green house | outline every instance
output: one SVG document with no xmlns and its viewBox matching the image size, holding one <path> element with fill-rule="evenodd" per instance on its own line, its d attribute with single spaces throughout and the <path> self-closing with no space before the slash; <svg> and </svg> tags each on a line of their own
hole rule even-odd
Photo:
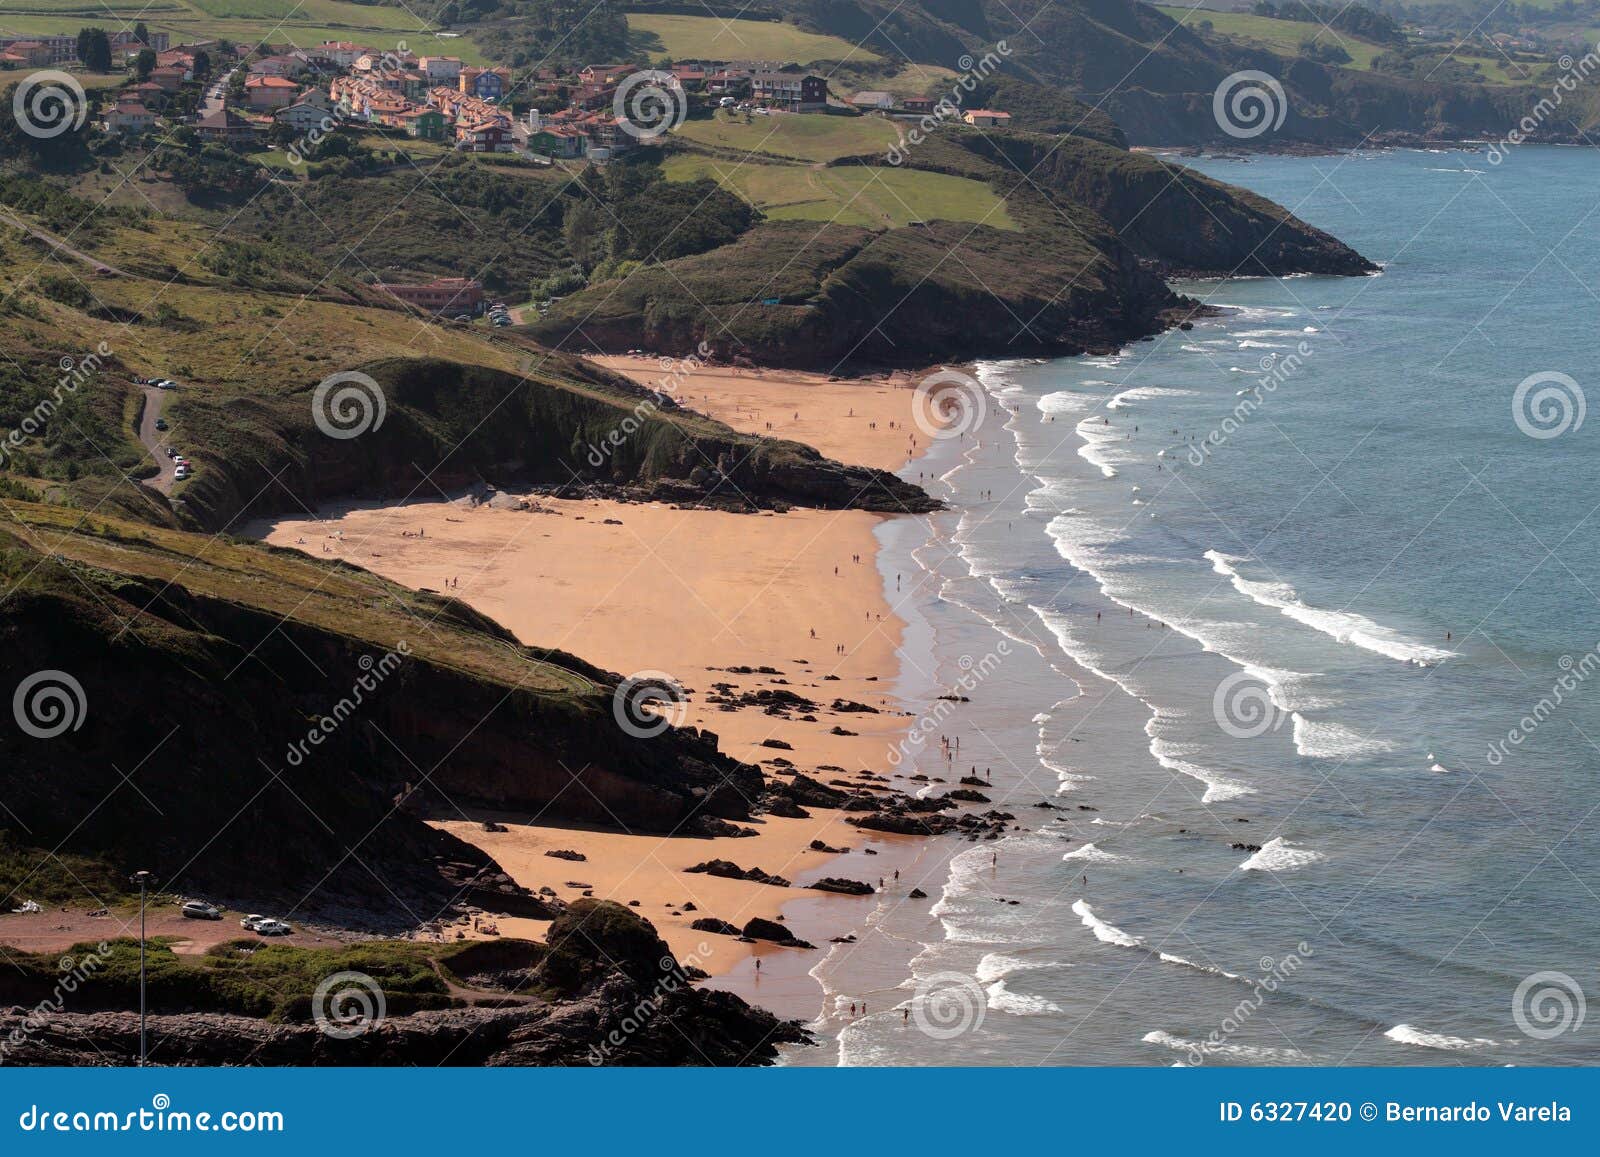
<svg viewBox="0 0 1600 1157">
<path fill-rule="evenodd" d="M 430 108 L 421 108 L 409 111 L 403 115 L 405 131 L 409 137 L 427 140 L 443 140 L 445 135 L 445 121 L 443 115 L 439 110 Z"/>
</svg>

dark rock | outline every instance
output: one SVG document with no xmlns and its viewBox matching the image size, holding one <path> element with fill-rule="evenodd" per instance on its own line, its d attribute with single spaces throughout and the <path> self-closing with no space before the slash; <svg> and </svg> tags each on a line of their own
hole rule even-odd
<svg viewBox="0 0 1600 1157">
<path fill-rule="evenodd" d="M 737 937 L 741 934 L 738 927 L 726 921 L 712 917 L 705 917 L 694 920 L 690 925 L 693 930 L 701 931 Z"/>
<path fill-rule="evenodd" d="M 843 878 L 827 877 L 808 885 L 810 889 L 849 895 L 869 895 L 875 893 L 875 888 L 863 882 Z"/>
<path fill-rule="evenodd" d="M 574 850 L 558 849 L 548 849 L 543 853 L 547 857 L 576 862 L 586 862 L 587 856 Z"/>
<path fill-rule="evenodd" d="M 794 937 L 786 927 L 779 923 L 759 917 L 755 917 L 748 921 L 743 930 L 743 935 L 753 940 L 768 941 L 782 946 L 815 949 L 814 945 Z"/>
</svg>

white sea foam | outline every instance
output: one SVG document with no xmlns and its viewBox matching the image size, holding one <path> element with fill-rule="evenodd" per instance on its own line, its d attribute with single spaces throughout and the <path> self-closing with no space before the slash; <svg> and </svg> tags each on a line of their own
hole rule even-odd
<svg viewBox="0 0 1600 1157">
<path fill-rule="evenodd" d="M 1038 996 L 1012 992 L 1007 987 L 1006 981 L 1002 979 L 987 987 L 987 1007 L 991 1010 L 1021 1016 L 1049 1015 L 1062 1012 L 1061 1008 L 1053 1002 Z"/>
<path fill-rule="evenodd" d="M 1277 349 L 1288 348 L 1282 343 L 1275 343 L 1256 340 L 1242 340 L 1238 342 L 1239 348 L 1246 349 Z"/>
<path fill-rule="evenodd" d="M 1489 1038 L 1464 1038 L 1425 1031 L 1405 1022 L 1391 1028 L 1383 1034 L 1388 1039 L 1405 1044 L 1445 1051 L 1463 1051 L 1495 1046 L 1499 1043 Z"/>
<path fill-rule="evenodd" d="M 1202 1058 L 1219 1057 L 1245 1064 L 1304 1064 L 1312 1059 L 1310 1055 L 1295 1049 L 1245 1045 L 1223 1041 L 1206 1041 L 1185 1038 L 1160 1030 L 1145 1033 L 1142 1042 L 1160 1045 L 1193 1055 L 1197 1054 Z"/>
<path fill-rule="evenodd" d="M 1178 955 L 1161 952 L 1158 958 L 1163 962 L 1189 968 L 1204 973 L 1221 977 L 1232 980 L 1242 980 L 1240 976 L 1222 969 L 1200 964 Z"/>
<path fill-rule="evenodd" d="M 1146 723 L 1146 733 L 1151 736 L 1150 752 L 1161 767 L 1200 781 L 1207 786 L 1202 798 L 1203 803 L 1220 803 L 1254 793 L 1255 789 L 1248 785 L 1228 778 L 1185 757 L 1191 754 L 1192 749 L 1172 743 L 1157 736 L 1155 731 L 1160 717 L 1156 716 Z"/>
<path fill-rule="evenodd" d="M 1411 639 L 1353 612 L 1324 610 L 1303 604 L 1292 587 L 1280 582 L 1264 582 L 1245 579 L 1235 567 L 1242 561 L 1215 550 L 1207 550 L 1204 555 L 1217 573 L 1228 577 L 1234 588 L 1258 604 L 1275 609 L 1286 616 L 1343 643 L 1359 647 L 1412 665 L 1429 665 L 1455 656 L 1455 652 L 1439 649 Z"/>
<path fill-rule="evenodd" d="M 1128 862 L 1128 857 L 1099 849 L 1094 842 L 1088 842 L 1079 848 L 1065 853 L 1062 857 L 1063 861 L 1076 861 L 1080 862 L 1104 864 Z"/>
<path fill-rule="evenodd" d="M 1018 972 L 1034 971 L 1069 966 L 1057 961 L 1032 961 L 999 953 L 989 953 L 981 959 L 975 972 L 975 977 L 980 983 L 988 984 Z"/>
<path fill-rule="evenodd" d="M 1271 840 L 1241 865 L 1241 870 L 1252 871 L 1282 872 L 1296 870 L 1327 859 L 1324 854 L 1310 849 L 1294 846 L 1281 836 Z"/>
<path fill-rule="evenodd" d="M 1092 930 L 1096 938 L 1102 942 L 1124 947 L 1142 947 L 1142 940 L 1129 934 L 1097 917 L 1092 908 L 1085 900 L 1079 899 L 1072 904 L 1072 911 L 1080 917 L 1082 924 Z"/>
<path fill-rule="evenodd" d="M 1368 734 L 1364 735 L 1340 724 L 1324 720 L 1311 720 L 1297 712 L 1292 714 L 1294 743 L 1300 755 L 1316 758 L 1348 759 L 1363 755 L 1393 751 L 1393 744 Z"/>
</svg>

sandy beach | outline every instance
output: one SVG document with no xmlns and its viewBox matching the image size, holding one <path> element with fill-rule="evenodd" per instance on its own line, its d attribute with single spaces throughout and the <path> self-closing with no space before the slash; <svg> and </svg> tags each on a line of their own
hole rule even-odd
<svg viewBox="0 0 1600 1157">
<path fill-rule="evenodd" d="M 673 373 L 670 383 L 683 405 L 713 417 L 740 431 L 799 441 L 838 461 L 896 471 L 926 448 L 927 438 L 913 423 L 912 394 L 922 374 L 900 373 L 873 378 L 832 380 L 826 375 L 788 370 L 742 368 L 705 365 L 686 373 Z M 658 358 L 622 356 L 595 356 L 591 360 L 645 385 L 661 388 L 666 375 Z"/>
<path fill-rule="evenodd" d="M 727 754 L 780 771 L 779 759 L 823 781 L 865 782 L 862 772 L 891 777 L 887 754 L 909 722 L 890 698 L 904 626 L 886 600 L 873 530 L 884 516 L 864 512 L 800 510 L 758 516 L 608 500 L 536 498 L 531 509 L 497 508 L 470 498 L 393 506 L 353 504 L 326 507 L 318 518 L 257 523 L 247 531 L 271 543 L 353 563 L 411 587 L 445 590 L 499 621 L 529 645 L 563 648 L 619 673 L 666 672 L 689 692 L 681 722 L 714 731 Z M 517 882 L 571 899 L 587 894 L 638 905 L 680 955 L 715 975 L 748 958 L 752 946 L 689 927 L 705 915 L 740 924 L 754 916 L 775 918 L 798 894 L 838 907 L 843 928 L 860 900 L 684 872 L 693 864 L 720 857 L 804 884 L 824 874 L 833 856 L 810 848 L 812 841 L 861 849 L 870 842 L 835 813 L 817 808 L 809 819 L 764 818 L 754 839 L 678 839 L 526 823 L 528 817 L 494 816 L 508 831 L 484 832 L 477 821 L 440 824 L 495 856 Z M 908 406 L 907 385 L 838 382 L 802 375 L 804 383 L 783 430 L 841 458 L 891 466 Z M 773 404 L 788 395 L 787 376 L 733 377 L 731 371 L 710 370 L 694 389 L 719 391 L 713 412 L 733 424 L 762 433 Z M 753 707 L 707 702 L 779 687 L 816 704 L 786 720 Z M 538 921 L 501 920 L 500 934 L 543 936 Z M 873 836 L 886 852 L 882 871 L 892 875 L 899 839 Z M 813 918 L 795 933 L 812 941 L 828 929 Z M 544 855 L 547 850 L 573 850 L 587 859 L 568 863 Z M 854 866 L 869 872 L 881 861 L 865 859 Z"/>
</svg>

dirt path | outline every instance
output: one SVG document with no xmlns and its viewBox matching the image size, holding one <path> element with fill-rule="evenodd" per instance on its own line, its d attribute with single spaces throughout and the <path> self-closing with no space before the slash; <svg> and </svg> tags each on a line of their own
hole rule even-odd
<svg viewBox="0 0 1600 1157">
<path fill-rule="evenodd" d="M 32 237 L 43 242 L 57 252 L 89 266 L 95 275 L 114 275 L 125 276 L 124 271 L 103 262 L 71 246 L 50 232 L 31 225 L 7 211 L 0 208 L 0 221 L 12 227 L 22 230 Z"/>
<path fill-rule="evenodd" d="M 155 477 L 144 480 L 144 484 L 164 495 L 169 495 L 175 483 L 176 464 L 165 452 L 168 436 L 167 432 L 158 430 L 155 423 L 162 413 L 165 401 L 165 392 L 155 386 L 141 386 L 144 396 L 144 405 L 138 433 L 140 441 L 149 451 L 158 465 L 160 473 Z"/>
</svg>

